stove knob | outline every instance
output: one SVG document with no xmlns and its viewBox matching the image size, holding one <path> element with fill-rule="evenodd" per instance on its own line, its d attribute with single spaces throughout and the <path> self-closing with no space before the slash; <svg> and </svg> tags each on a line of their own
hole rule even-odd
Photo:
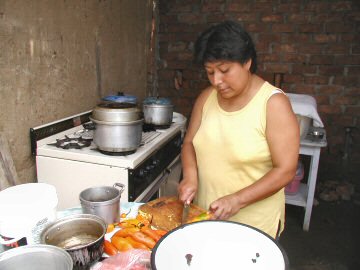
<svg viewBox="0 0 360 270">
<path fill-rule="evenodd" d="M 155 165 L 148 165 L 147 167 L 146 165 L 146 170 L 151 170 L 155 168 Z"/>
<path fill-rule="evenodd" d="M 155 159 L 154 161 L 153 159 L 153 165 L 155 166 L 159 164 L 160 162 L 160 160 L 159 159 Z"/>
<path fill-rule="evenodd" d="M 140 169 L 139 174 L 140 177 L 142 177 L 146 176 L 148 171 L 145 169 Z"/>
</svg>

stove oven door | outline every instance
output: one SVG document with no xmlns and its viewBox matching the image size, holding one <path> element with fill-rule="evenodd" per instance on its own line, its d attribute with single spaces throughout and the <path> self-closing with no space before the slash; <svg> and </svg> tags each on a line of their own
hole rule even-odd
<svg viewBox="0 0 360 270">
<path fill-rule="evenodd" d="M 154 180 L 152 184 L 147 187 L 136 199 L 135 202 L 147 202 L 163 196 L 175 196 L 178 194 L 177 189 L 181 176 L 181 172 L 182 168 L 181 164 L 180 155 L 178 155 L 164 171 Z"/>
</svg>

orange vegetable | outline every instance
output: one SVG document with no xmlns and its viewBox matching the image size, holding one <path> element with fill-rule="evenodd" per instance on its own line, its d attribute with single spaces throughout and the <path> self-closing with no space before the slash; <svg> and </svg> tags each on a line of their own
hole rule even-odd
<svg viewBox="0 0 360 270">
<path fill-rule="evenodd" d="M 115 224 L 108 224 L 106 233 L 109 233 L 113 231 L 115 227 Z"/>
<path fill-rule="evenodd" d="M 196 222 L 196 221 L 209 220 L 211 218 L 212 214 L 212 213 L 208 211 L 203 213 L 202 213 L 199 215 L 190 220 L 189 223 Z"/>
<path fill-rule="evenodd" d="M 135 241 L 145 244 L 148 248 L 152 249 L 155 246 L 156 242 L 151 238 L 146 235 L 140 231 L 136 232 L 135 232 L 130 235 Z"/>
<path fill-rule="evenodd" d="M 133 247 L 129 242 L 129 241 L 122 237 L 112 237 L 111 239 L 111 243 L 115 246 L 117 250 L 122 251 L 126 251 L 132 249 Z"/>
<path fill-rule="evenodd" d="M 155 232 L 156 233 L 161 236 L 163 236 L 167 233 L 169 232 L 165 230 L 154 230 Z"/>
<path fill-rule="evenodd" d="M 110 241 L 106 240 L 104 242 L 104 252 L 110 256 L 117 254 L 118 252 L 117 248 L 110 242 Z"/>
<path fill-rule="evenodd" d="M 131 209 L 128 209 L 130 210 L 126 213 L 123 213 L 119 216 L 122 218 L 126 218 L 127 216 L 131 211 Z"/>
<path fill-rule="evenodd" d="M 125 238 L 135 249 L 142 249 L 149 250 L 149 248 L 144 244 L 136 241 L 131 237 L 129 236 Z"/>
<path fill-rule="evenodd" d="M 118 224 L 121 228 L 137 227 L 139 228 L 143 226 L 144 226 L 144 224 L 141 220 L 135 219 L 126 219 L 122 221 Z"/>
<path fill-rule="evenodd" d="M 127 227 L 129 228 L 125 228 L 121 229 L 114 234 L 113 237 L 126 237 L 130 235 L 135 232 L 139 231 L 140 229 L 136 227 Z"/>
<path fill-rule="evenodd" d="M 160 235 L 155 232 L 155 231 L 150 228 L 146 226 L 144 226 L 139 230 L 142 232 L 146 235 L 153 239 L 153 240 L 157 242 L 161 237 Z"/>
</svg>

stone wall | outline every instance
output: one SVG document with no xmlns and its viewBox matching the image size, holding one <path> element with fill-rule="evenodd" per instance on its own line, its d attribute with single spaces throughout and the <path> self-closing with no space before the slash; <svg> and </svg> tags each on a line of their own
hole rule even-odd
<svg viewBox="0 0 360 270">
<path fill-rule="evenodd" d="M 153 3 L 149 0 L 129 0 L 123 1 L 113 0 L 101 1 L 89 0 L 67 1 L 53 0 L 47 1 L 1 0 L 0 8 L 0 129 L 6 136 L 9 142 L 11 155 L 14 161 L 20 182 L 30 182 L 36 180 L 35 159 L 30 152 L 29 128 L 37 126 L 92 109 L 101 97 L 121 91 L 138 96 L 140 100 L 146 95 L 147 79 L 147 53 L 149 49 L 149 35 L 151 26 L 152 8 Z"/>
<path fill-rule="evenodd" d="M 287 92 L 312 95 L 316 98 L 320 115 L 326 127 L 328 142 L 328 147 L 322 149 L 319 172 L 321 177 L 347 177 L 346 174 L 359 175 L 360 156 L 359 146 L 360 138 L 360 97 L 360 44 L 359 34 L 360 24 L 359 1 L 325 1 L 317 0 L 311 1 L 299 0 L 295 1 L 215 0 L 180 1 L 176 0 L 160 0 L 160 17 L 159 40 L 160 55 L 159 62 L 159 93 L 173 98 L 177 111 L 189 116 L 195 99 L 199 93 L 208 83 L 204 72 L 192 64 L 193 44 L 199 33 L 210 25 L 228 19 L 240 21 L 251 34 L 256 44 L 258 54 L 259 74 L 266 79 L 273 83 L 274 73 L 284 73 L 282 88 Z M 352 127 L 348 155 L 344 153 L 346 142 L 345 127 Z"/>
</svg>

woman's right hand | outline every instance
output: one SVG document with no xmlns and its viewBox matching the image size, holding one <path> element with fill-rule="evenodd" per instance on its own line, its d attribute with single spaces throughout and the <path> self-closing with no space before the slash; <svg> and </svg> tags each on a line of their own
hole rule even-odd
<svg viewBox="0 0 360 270">
<path fill-rule="evenodd" d="M 196 180 L 184 179 L 186 178 L 182 179 L 178 187 L 179 199 L 185 203 L 186 203 L 190 204 L 191 202 L 194 198 L 197 191 L 197 182 Z"/>
</svg>

